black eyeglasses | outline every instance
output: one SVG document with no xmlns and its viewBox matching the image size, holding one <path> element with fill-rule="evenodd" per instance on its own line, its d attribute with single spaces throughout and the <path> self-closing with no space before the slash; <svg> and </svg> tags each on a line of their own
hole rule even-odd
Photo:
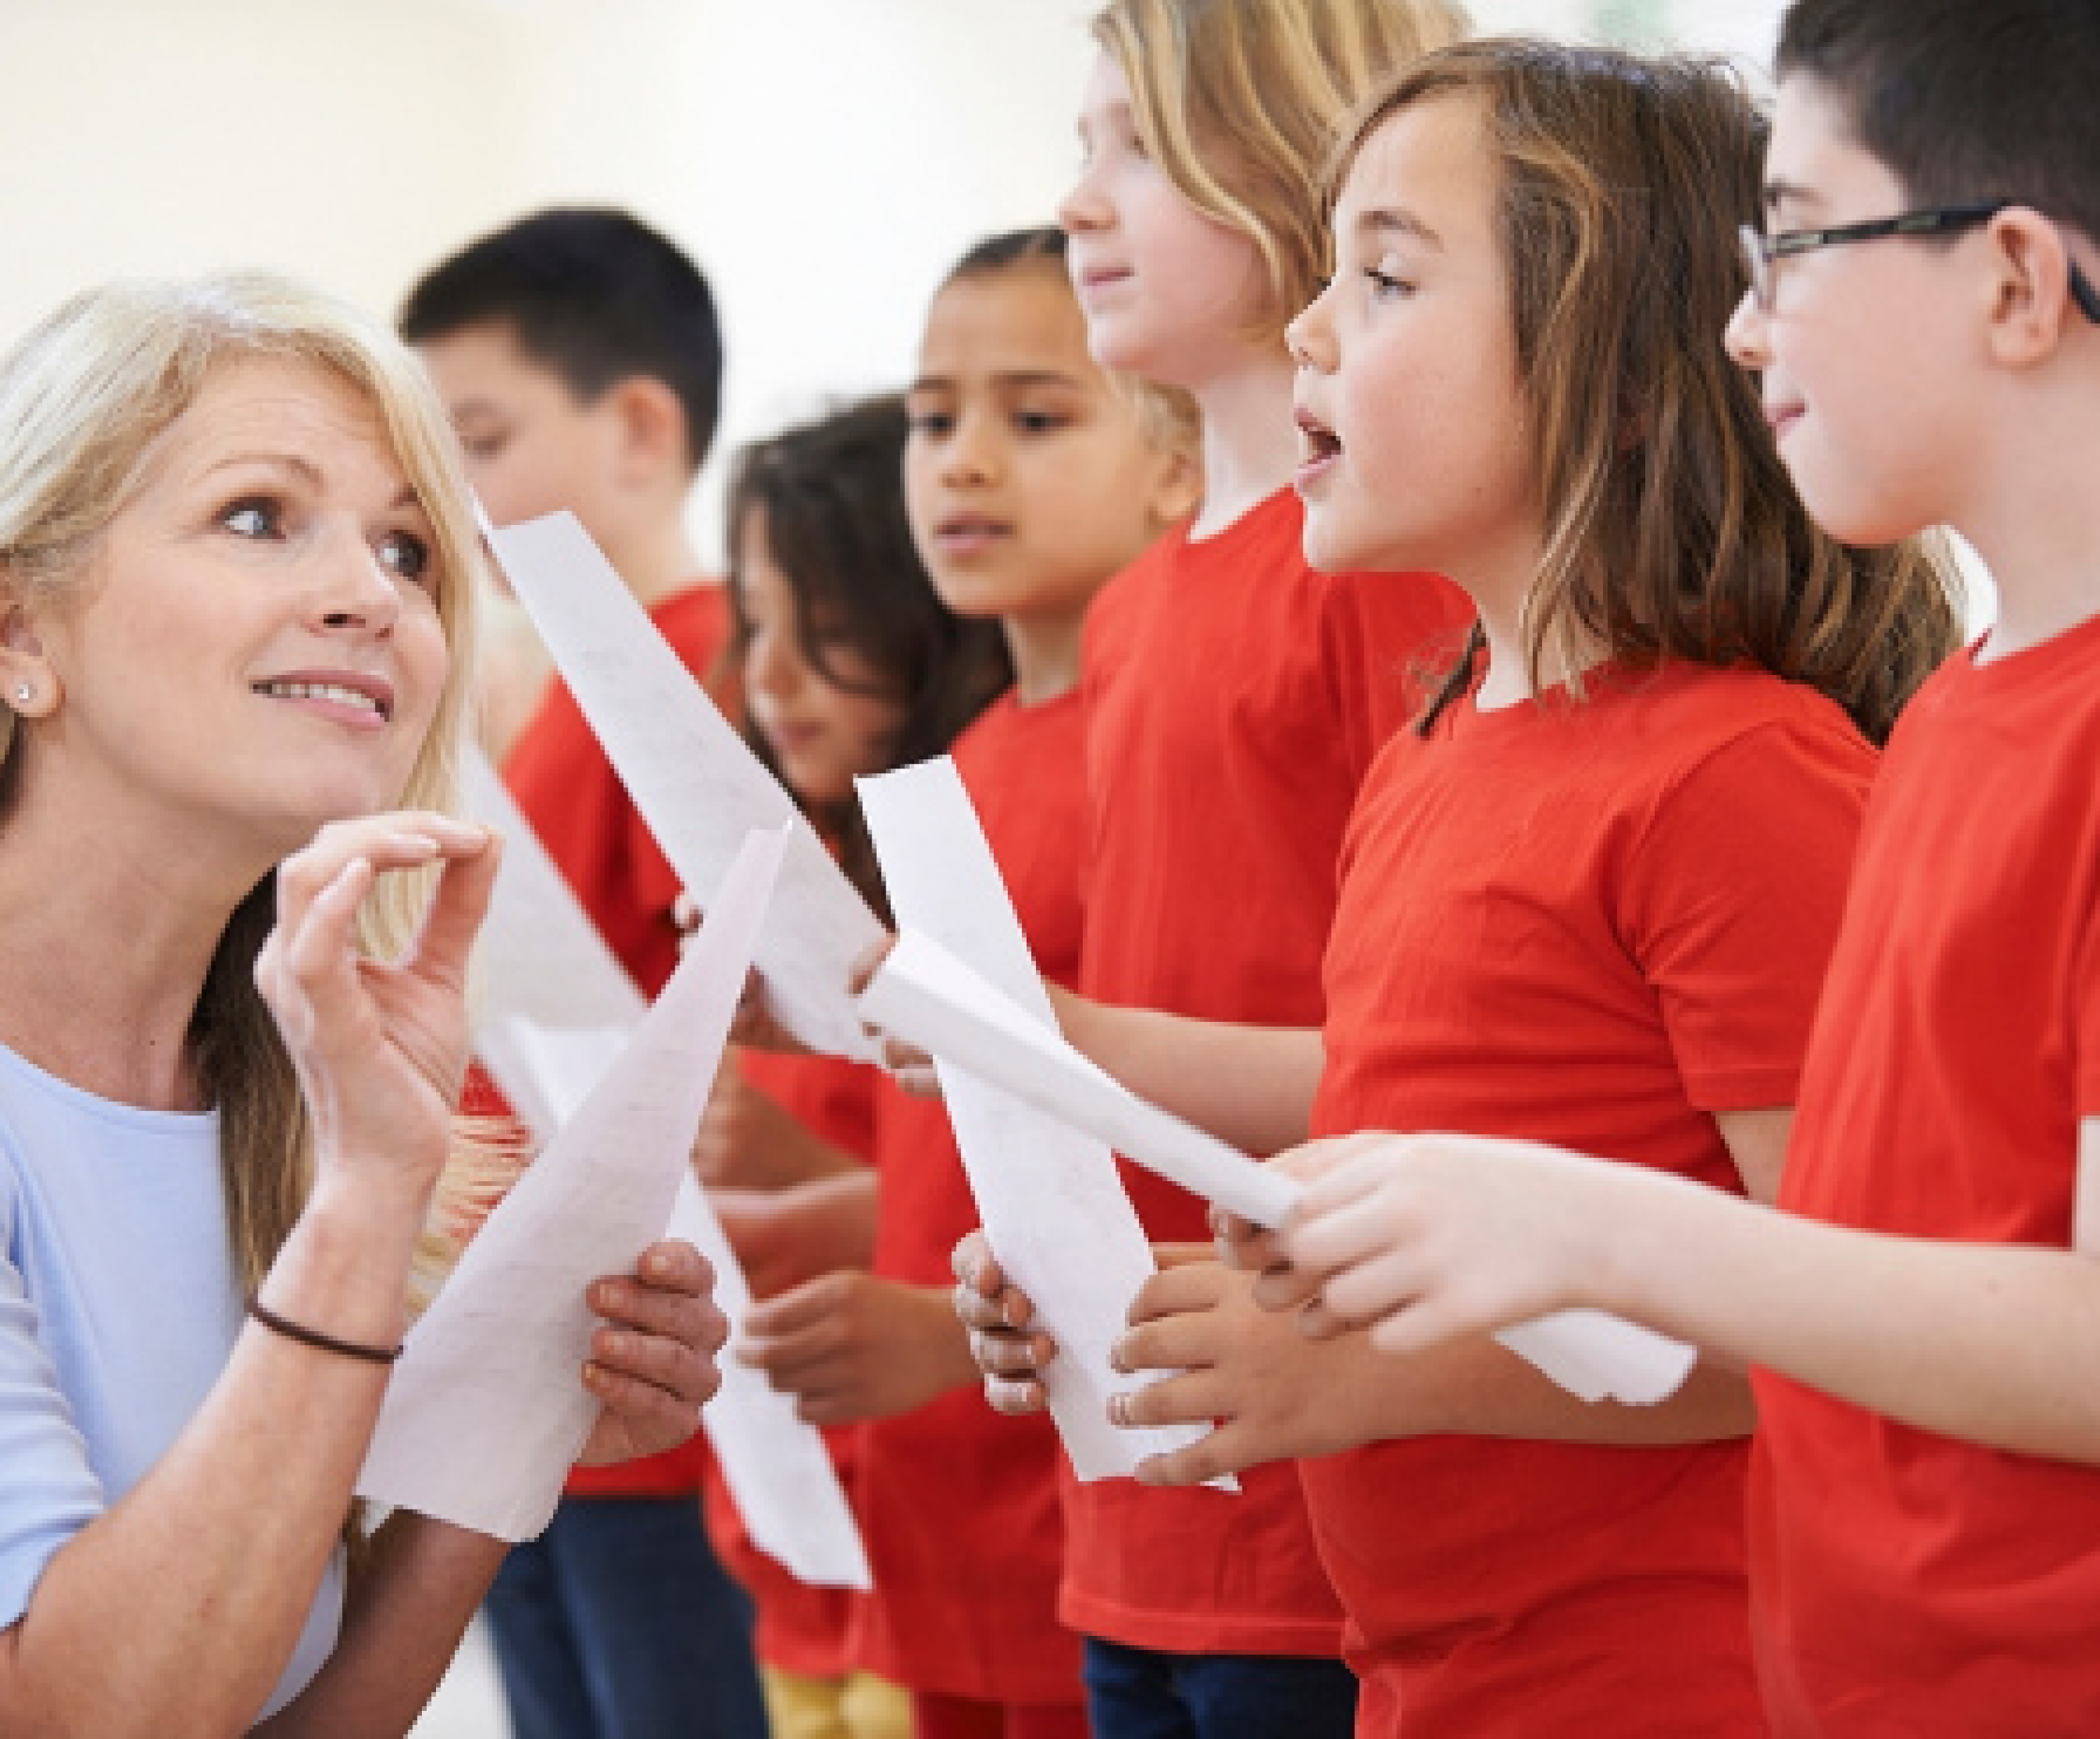
<svg viewBox="0 0 2100 1739">
<path fill-rule="evenodd" d="M 1884 218 L 1821 229 L 1790 231 L 1768 236 L 1746 224 L 1740 231 L 1749 270 L 1752 297 L 1759 311 L 1768 315 L 1773 309 L 1776 261 L 1829 245 L 1868 241 L 1889 237 L 1914 237 L 1953 232 L 1981 225 L 2020 201 L 2001 200 L 1906 213 Z M 2069 287 L 2074 301 L 2089 320 L 2100 324 L 2100 294 L 2074 260 L 2069 266 Z"/>
</svg>

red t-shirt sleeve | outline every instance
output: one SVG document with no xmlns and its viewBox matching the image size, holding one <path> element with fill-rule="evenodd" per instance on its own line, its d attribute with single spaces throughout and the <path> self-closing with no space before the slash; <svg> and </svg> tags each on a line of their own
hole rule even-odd
<svg viewBox="0 0 2100 1739">
<path fill-rule="evenodd" d="M 1834 722 L 1828 729 L 1776 722 L 1735 737 L 1696 764 L 1659 802 L 1644 838 L 1629 859 L 1625 940 L 1655 991 L 1691 1103 L 1710 1112 L 1793 1104 L 1820 984 L 1837 933 L 1873 762 L 1873 750 Z"/>
</svg>

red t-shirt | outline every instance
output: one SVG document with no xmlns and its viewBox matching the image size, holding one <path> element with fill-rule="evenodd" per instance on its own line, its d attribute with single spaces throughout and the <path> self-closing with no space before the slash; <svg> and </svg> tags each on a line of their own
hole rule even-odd
<svg viewBox="0 0 2100 1739">
<path fill-rule="evenodd" d="M 1805 1076 L 1781 1203 L 1815 1219 L 1906 1236 L 2065 1248 L 2071 1243 L 2080 1121 L 2100 1114 L 2100 621 L 1990 664 L 1959 655 L 1911 703 L 1892 742 L 1868 815 L 1853 892 Z M 2100 1732 L 2100 1472 L 1961 1442 L 1905 1426 L 1762 1371 L 1750 1530 L 1759 1667 L 1776 1724 L 1782 1731 L 1880 1734 Z"/>
<path fill-rule="evenodd" d="M 1411 713 L 1422 667 L 1455 655 L 1473 612 L 1463 596 L 1441 578 L 1417 574 L 1326 576 L 1307 568 L 1300 550 L 1302 505 L 1286 489 L 1201 543 L 1171 533 L 1107 586 L 1089 611 L 1083 658 L 1090 823 L 1081 990 L 1104 1001 L 1227 1021 L 1317 1026 L 1323 1014 L 1318 966 L 1334 907 L 1336 857 L 1358 785 L 1385 738 Z M 1339 1649 L 1340 1612 L 1317 1559 L 1295 1468 L 1272 1464 L 1242 1476 L 1242 1494 L 1142 1488 L 1127 1479 L 1066 1484 L 1067 1563 L 1060 1615 L 1081 1632 L 1136 1647 L 1196 1653 L 1335 1657 Z M 1126 1165 L 1123 1176 L 1145 1229 L 1155 1241 L 1207 1240 L 1205 1204 L 1148 1172 Z"/>
<path fill-rule="evenodd" d="M 848 1638 L 862 1596 L 855 1590 L 805 1584 L 752 1542 L 717 1464 L 710 1455 L 704 1467 L 704 1516 L 710 1538 L 721 1564 L 751 1594 L 757 1612 L 752 1646 L 757 1659 L 770 1666 L 810 1676 L 834 1676 L 848 1670 Z M 873 1153 L 875 1093 L 882 1077 L 873 1066 L 835 1057 L 744 1050 L 737 1062 L 746 1079 L 822 1140 L 865 1163 Z M 858 1428 L 847 1425 L 823 1433 L 835 1466 L 849 1494 L 854 1490 Z"/>
<path fill-rule="evenodd" d="M 565 684 L 555 678 L 505 759 L 502 777 L 527 820 L 606 942 L 646 996 L 655 997 L 676 967 L 679 948 L 671 909 L 681 886 Z M 712 584 L 688 587 L 660 600 L 649 614 L 682 663 L 704 680 L 717 671 L 727 640 L 730 619 L 725 588 Z M 709 1457 L 704 1433 L 676 1451 L 629 1463 L 574 1470 L 563 1490 L 569 1496 L 666 1496 L 692 1492 Z"/>
<path fill-rule="evenodd" d="M 859 1497 L 879 1595 L 862 1605 L 856 1647 L 859 1663 L 911 1689 L 1002 1703 L 1082 1702 L 1078 1639 L 1057 1622 L 1055 1604 L 1063 1554 L 1055 1429 L 1047 1415 L 1018 1420 L 995 1415 L 973 1384 L 906 1415 L 867 1422 L 861 1448 Z M 1078 692 L 1023 708 L 1008 695 L 965 731 L 952 748 L 1038 965 L 1049 978 L 1070 983 L 1077 969 L 1080 930 L 1079 881 L 1085 816 L 1085 712 Z M 944 1106 L 885 1086 L 878 1098 L 876 1158 L 881 1183 L 874 1272 L 916 1285 L 951 1285 L 953 1245 L 980 1222 Z"/>
<path fill-rule="evenodd" d="M 1461 701 L 1425 739 L 1410 731 L 1390 744 L 1371 776 L 1351 828 L 1326 972 L 1328 1063 L 1313 1114 L 1316 1135 L 1371 1129 L 1459 1131 L 1555 1142 L 1740 1189 L 1712 1113 L 1792 1104 L 1875 758 L 1841 709 L 1818 694 L 1755 672 L 1678 664 L 1649 676 L 1593 673 L 1584 704 L 1559 695 L 1482 713 Z M 1639 1449 L 1447 1435 L 1395 1440 L 1300 1464 L 1325 1564 L 1349 1616 L 1346 1657 L 1363 1680 L 1361 1734 L 1755 1732 L 1762 1729 L 1749 1647 L 1743 1514 L 1745 1441 Z"/>
</svg>

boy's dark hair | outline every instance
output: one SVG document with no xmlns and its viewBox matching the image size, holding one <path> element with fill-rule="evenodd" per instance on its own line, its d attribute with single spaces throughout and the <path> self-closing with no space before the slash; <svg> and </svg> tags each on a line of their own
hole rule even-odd
<svg viewBox="0 0 2100 1739">
<path fill-rule="evenodd" d="M 398 320 L 401 337 L 412 344 L 443 338 L 468 328 L 495 324 L 510 329 L 523 354 L 554 372 L 580 399 L 592 399 L 620 381 L 641 376 L 660 382 L 674 392 L 685 413 L 689 467 L 696 473 L 712 442 L 718 418 L 723 359 L 719 324 L 709 285 L 694 262 L 673 241 L 628 213 L 616 209 L 553 209 L 529 215 L 466 246 L 428 271 L 408 293 Z"/>
<path fill-rule="evenodd" d="M 970 276 L 1006 271 L 1025 263 L 1044 262 L 1062 271 L 1067 257 L 1068 239 L 1064 231 L 1052 225 L 1008 231 L 986 237 L 969 248 L 951 268 L 944 283 L 951 283 Z"/>
<path fill-rule="evenodd" d="M 1937 206 L 2009 197 L 2100 240 L 2100 5 L 2093 0 L 1798 0 L 1784 15 L 1776 63 L 1779 76 L 1806 75 L 1826 86 L 1847 111 L 1856 141 L 1891 170 L 1915 205 Z"/>
<path fill-rule="evenodd" d="M 749 632 L 743 602 L 743 573 L 752 511 L 761 510 L 769 553 L 796 598 L 799 649 L 805 662 L 837 686 L 894 697 L 906 709 L 885 762 L 899 767 L 945 752 L 959 732 L 1013 681 L 1011 660 L 998 621 L 959 617 L 940 600 L 919 554 L 907 517 L 902 475 L 910 421 L 902 395 L 887 394 L 863 399 L 741 448 L 734 464 L 726 505 L 735 647 L 739 656 Z M 878 872 L 857 804 L 850 801 L 812 814 L 840 854 L 841 866 L 878 909 L 885 909 Z M 834 654 L 848 647 L 875 673 L 871 682 L 853 682 L 838 674 Z M 761 757 L 774 763 L 759 738 Z"/>
</svg>

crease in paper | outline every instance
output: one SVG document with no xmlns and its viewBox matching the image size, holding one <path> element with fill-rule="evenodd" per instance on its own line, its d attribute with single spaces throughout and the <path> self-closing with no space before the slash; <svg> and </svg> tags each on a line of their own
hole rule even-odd
<svg viewBox="0 0 2100 1739">
<path fill-rule="evenodd" d="M 904 933 L 861 999 L 863 1013 L 877 1025 L 1097 1137 L 1135 1162 L 1257 1224 L 1280 1224 L 1302 1192 L 1301 1185 L 1128 1092 L 1054 1033 L 1039 1026 L 968 965 L 927 934 Z M 1677 1391 L 1696 1362 L 1696 1348 L 1607 1313 L 1578 1309 L 1556 1312 L 1504 1330 L 1494 1337 L 1553 1380 L 1587 1401 L 1608 1397 L 1631 1405 L 1652 1405 Z"/>
<path fill-rule="evenodd" d="M 882 925 L 800 817 L 792 798 L 760 762 L 680 661 L 573 514 L 561 512 L 487 533 L 491 548 L 644 820 L 686 887 L 694 892 L 717 886 L 747 832 L 789 825 L 792 830 L 770 920 L 756 956 L 775 1012 L 795 1035 L 818 1051 L 873 1061 L 875 1049 L 856 1017 L 846 986 L 854 965 L 883 939 Z"/>
<path fill-rule="evenodd" d="M 1140 1385 L 1110 1367 L 1109 1348 L 1126 1328 L 1128 1303 L 1156 1267 L 1149 1242 L 1106 1145 L 937 1055 L 935 1065 L 966 1174 L 988 1238 L 1004 1269 L 1030 1299 L 1061 1352 L 1043 1373 L 1050 1410 L 1075 1473 L 1083 1481 L 1133 1473 L 1141 1459 L 1190 1445 L 1209 1435 L 1208 1426 L 1123 1430 L 1109 1422 L 1109 1397 Z M 864 814 L 898 923 L 938 938 L 1010 998 L 1017 1019 L 1056 1032 L 1055 1016 L 974 808 L 951 759 L 945 757 L 858 783 Z"/>
<path fill-rule="evenodd" d="M 409 1332 L 358 1482 L 359 1495 L 515 1542 L 542 1531 L 599 1410 L 577 1377 L 596 1322 L 582 1296 L 590 1279 L 625 1270 L 667 1225 L 779 871 L 786 836 L 778 832 L 752 835 L 721 885 L 712 918 L 624 1049 L 472 1239 L 449 1281 Z"/>
<path fill-rule="evenodd" d="M 504 834 L 505 849 L 490 910 L 476 947 L 477 1053 L 514 1110 L 544 1144 L 568 1119 L 623 1048 L 648 1007 L 485 758 L 471 753 L 463 778 L 469 811 Z M 720 1362 L 724 1384 L 700 1415 L 752 1543 L 805 1583 L 867 1588 L 872 1583 L 863 1541 L 820 1432 L 796 1415 L 793 1397 L 774 1391 L 761 1374 L 725 1357 Z M 707 1198 L 683 1167 L 667 1235 L 694 1243 L 716 1271 L 715 1300 L 733 1324 L 741 1324 L 752 1304 L 748 1282 Z"/>
</svg>

